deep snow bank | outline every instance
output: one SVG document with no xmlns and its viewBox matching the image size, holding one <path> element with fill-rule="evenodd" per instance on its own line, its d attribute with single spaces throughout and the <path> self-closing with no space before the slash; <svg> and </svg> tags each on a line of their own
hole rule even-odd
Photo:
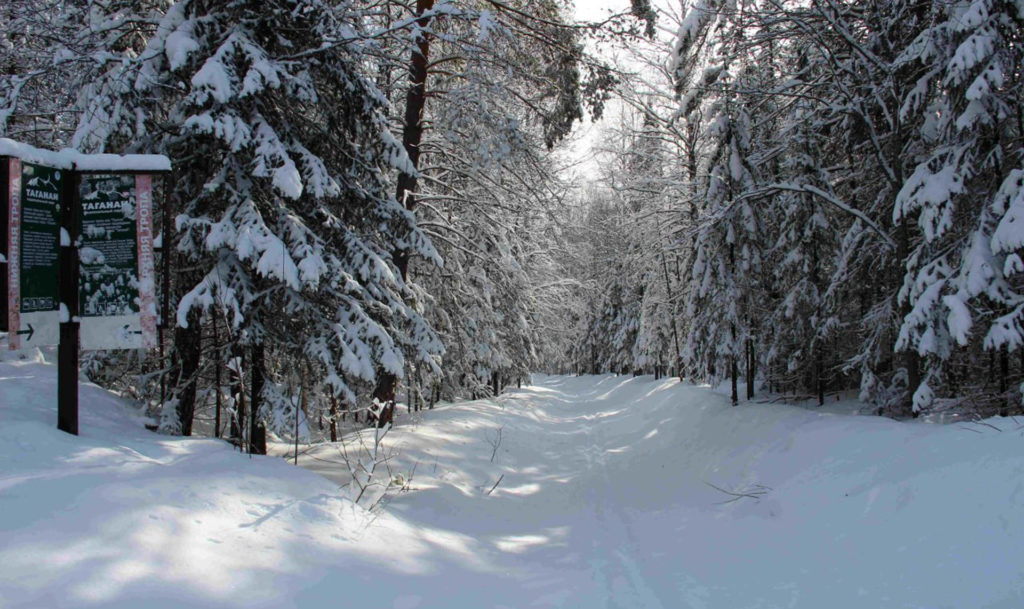
<svg viewBox="0 0 1024 609">
<path fill-rule="evenodd" d="M 536 385 L 496 399 L 449 405 L 407 419 L 384 440 L 388 463 L 378 473 L 404 483 L 375 514 L 351 503 L 337 485 L 349 478 L 340 445 L 309 448 L 299 459 L 335 482 L 270 457 L 249 459 L 217 441 L 170 438 L 148 433 L 126 405 L 96 387 L 82 385 L 82 437 L 72 438 L 54 430 L 54 368 L 40 363 L 0 364 L 0 607 L 287 607 L 356 606 L 373 608 L 590 607 L 667 608 L 820 607 L 1024 607 L 1024 439 L 1020 425 L 1012 420 L 943 426 L 814 412 L 785 406 L 752 404 L 731 408 L 721 395 L 672 382 L 618 377 L 537 377 Z M 347 437 L 349 454 L 359 453 L 359 436 Z"/>
<path fill-rule="evenodd" d="M 287 606 L 321 578 L 325 564 L 341 562 L 338 552 L 355 548 L 352 537 L 362 535 L 368 515 L 341 497 L 335 484 L 272 458 L 247 458 L 220 441 L 163 437 L 144 430 L 142 419 L 116 397 L 86 382 L 81 385 L 81 436 L 76 438 L 55 430 L 56 379 L 54 366 L 34 363 L 0 363 L 0 607 L 86 607 Z"/>
</svg>

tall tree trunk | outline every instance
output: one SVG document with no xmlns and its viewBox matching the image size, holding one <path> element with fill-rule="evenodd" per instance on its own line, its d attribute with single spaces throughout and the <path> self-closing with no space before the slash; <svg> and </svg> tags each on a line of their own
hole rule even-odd
<svg viewBox="0 0 1024 609">
<path fill-rule="evenodd" d="M 263 455 L 267 454 L 266 437 L 266 429 L 260 414 L 262 402 L 262 393 L 265 383 L 265 346 L 261 341 L 251 345 L 251 396 L 249 430 L 249 453 Z"/>
<path fill-rule="evenodd" d="M 338 398 L 332 394 L 330 397 L 331 410 L 330 411 L 330 427 L 329 425 L 331 442 L 337 442 L 338 440 L 337 426 L 338 414 Z"/>
<path fill-rule="evenodd" d="M 746 396 L 749 401 L 755 397 L 755 386 L 754 388 L 756 374 L 755 357 L 755 348 L 752 339 L 747 339 L 746 343 L 747 345 L 747 368 L 746 372 L 747 380 Z"/>
<path fill-rule="evenodd" d="M 300 404 L 295 413 L 294 428 L 294 464 L 297 465 L 299 452 L 300 418 L 300 411 L 306 415 L 308 422 L 309 420 L 307 409 L 307 393 L 304 379 L 308 377 L 310 373 L 306 365 L 305 374 L 299 379 Z"/>
<path fill-rule="evenodd" d="M 824 382 L 823 377 L 822 366 L 820 357 L 816 359 L 815 366 L 815 379 L 818 398 L 818 405 L 823 407 L 824 401 Z"/>
<path fill-rule="evenodd" d="M 410 86 L 406 101 L 403 130 L 403 145 L 413 167 L 418 169 L 423 128 L 423 117 L 425 106 L 430 38 L 426 31 L 432 18 L 423 16 L 434 7 L 434 0 L 417 0 L 416 13 L 420 30 L 417 45 L 410 58 Z M 372 399 L 380 406 L 376 418 L 376 427 L 383 427 L 393 422 L 396 390 L 398 378 L 392 373 L 380 370 Z M 415 192 L 417 185 L 417 176 L 403 172 L 397 177 L 396 200 L 412 212 L 416 206 Z M 403 280 L 408 278 L 409 251 L 398 247 L 393 253 L 393 260 Z"/>
<path fill-rule="evenodd" d="M 175 328 L 174 337 L 174 348 L 175 368 L 177 369 L 175 393 L 177 397 L 177 414 L 181 427 L 181 434 L 186 437 L 191 435 L 194 416 L 197 384 L 197 375 L 201 360 L 201 331 L 200 316 L 198 310 L 191 310 L 187 316 L 188 328 L 183 328 L 179 326 Z"/>
<path fill-rule="evenodd" d="M 921 383 L 920 364 L 920 357 L 916 348 L 909 346 L 904 351 L 903 361 L 907 374 L 907 394 L 897 413 L 898 416 L 917 416 L 913 409 L 913 396 Z M 910 236 L 906 218 L 899 227 L 898 255 L 899 261 L 905 261 L 909 258 L 910 244 Z M 900 320 L 906 319 L 912 309 L 908 298 L 899 308 Z"/>
<path fill-rule="evenodd" d="M 1009 387 L 1008 379 L 1009 375 L 1009 357 L 1008 348 L 1004 346 L 1000 351 L 1000 384 L 999 388 L 1000 394 L 1000 404 L 999 415 L 1004 417 L 1009 415 L 1009 408 L 1010 398 L 1007 394 Z"/>
<path fill-rule="evenodd" d="M 815 319 L 821 324 L 822 314 L 821 292 L 819 283 L 819 269 L 820 265 L 817 233 L 815 233 L 811 246 L 812 260 L 810 278 L 812 285 L 819 289 L 815 306 Z M 818 353 L 817 328 L 814 328 L 815 336 L 812 343 L 814 347 L 810 353 L 814 360 L 814 375 L 815 389 L 817 393 L 819 407 L 824 405 L 824 385 L 822 359 L 824 353 Z M 809 201 L 813 212 L 818 209 L 813 201 Z M 809 149 L 804 152 L 812 153 Z"/>
<path fill-rule="evenodd" d="M 671 319 L 671 327 L 675 350 L 672 362 L 678 371 L 682 370 L 681 359 L 681 353 L 677 325 L 675 306 L 676 301 L 672 291 L 665 251 L 662 248 L 661 258 L 667 297 L 672 304 L 669 308 Z M 680 378 L 682 377 L 681 371 L 679 372 Z"/>
<path fill-rule="evenodd" d="M 738 405 L 738 391 L 737 386 L 738 366 L 735 354 L 730 354 L 730 367 L 731 389 L 731 400 L 732 406 Z"/>
<path fill-rule="evenodd" d="M 733 406 L 738 405 L 738 392 L 737 385 L 738 367 L 736 351 L 737 344 L 737 330 L 735 321 L 730 321 L 730 355 L 729 359 L 731 382 L 731 401 Z M 728 250 L 729 273 L 734 272 L 735 268 L 734 244 L 730 243 Z"/>
<path fill-rule="evenodd" d="M 244 446 L 244 432 L 246 425 L 246 406 L 244 380 L 244 350 L 236 341 L 231 350 L 231 366 L 230 370 L 233 374 L 230 391 L 234 402 L 234 412 L 230 424 L 230 437 L 236 441 L 239 447 Z"/>
<path fill-rule="evenodd" d="M 407 412 L 411 414 L 415 408 L 415 390 L 413 378 L 413 375 L 410 370 L 407 374 Z"/>
<path fill-rule="evenodd" d="M 211 316 L 212 322 L 215 360 L 214 364 L 215 376 L 215 421 L 214 438 L 221 438 L 222 391 L 222 376 L 221 372 L 222 356 L 220 338 L 218 332 L 217 315 L 216 313 Z"/>
</svg>

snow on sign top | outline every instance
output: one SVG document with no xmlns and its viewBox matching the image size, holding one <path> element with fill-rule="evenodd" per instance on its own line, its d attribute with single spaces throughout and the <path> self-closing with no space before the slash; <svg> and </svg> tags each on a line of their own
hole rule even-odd
<svg viewBox="0 0 1024 609">
<path fill-rule="evenodd" d="M 76 169 L 81 171 L 140 172 L 167 172 L 171 170 L 171 162 L 166 156 L 134 154 L 126 155 L 104 154 L 86 154 L 67 147 L 58 152 L 41 149 L 6 138 L 0 138 L 0 156 L 16 157 L 27 162 L 63 169 Z"/>
</svg>

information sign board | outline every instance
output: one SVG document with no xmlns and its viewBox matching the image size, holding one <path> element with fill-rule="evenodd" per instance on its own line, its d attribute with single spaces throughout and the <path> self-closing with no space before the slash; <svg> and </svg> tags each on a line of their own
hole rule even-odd
<svg viewBox="0 0 1024 609">
<path fill-rule="evenodd" d="M 59 342 L 58 289 L 59 216 L 64 175 L 60 169 L 10 159 L 8 170 L 8 253 L 8 310 L 9 346 L 13 349 L 37 346 L 55 345 Z"/>
<path fill-rule="evenodd" d="M 156 343 L 155 303 L 153 273 L 151 191 L 149 176 L 126 174 L 81 174 L 79 186 L 79 274 L 80 336 L 82 349 L 119 349 L 153 347 Z"/>
</svg>

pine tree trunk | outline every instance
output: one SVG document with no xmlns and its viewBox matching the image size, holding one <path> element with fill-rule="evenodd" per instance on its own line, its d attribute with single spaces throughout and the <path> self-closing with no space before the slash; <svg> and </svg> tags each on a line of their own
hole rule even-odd
<svg viewBox="0 0 1024 609">
<path fill-rule="evenodd" d="M 430 17 L 422 16 L 433 8 L 434 0 L 417 0 L 416 9 L 420 30 L 417 47 L 410 59 L 410 86 L 406 101 L 403 130 L 403 146 L 414 168 L 419 168 L 420 146 L 422 138 L 430 39 L 426 31 L 431 21 Z M 388 372 L 380 371 L 372 398 L 381 406 L 376 418 L 376 425 L 379 429 L 393 422 L 397 376 Z M 398 176 L 396 192 L 396 200 L 408 210 L 413 211 L 416 206 L 415 192 L 417 185 L 416 175 L 402 172 Z M 393 260 L 403 280 L 408 278 L 409 252 L 399 247 L 393 254 Z"/>
<path fill-rule="evenodd" d="M 738 391 L 737 387 L 738 365 L 736 356 L 734 355 L 730 355 L 730 366 L 731 388 L 731 398 L 732 406 L 738 405 Z"/>
<path fill-rule="evenodd" d="M 198 370 L 201 362 L 201 331 L 200 316 L 197 310 L 193 310 L 187 315 L 188 328 L 176 327 L 174 334 L 174 346 L 175 368 L 177 369 L 175 393 L 177 397 L 177 414 L 183 436 L 191 436 L 195 409 Z"/>
<path fill-rule="evenodd" d="M 754 399 L 754 378 L 755 374 L 754 363 L 754 341 L 750 339 L 746 339 L 746 399 Z"/>
<path fill-rule="evenodd" d="M 815 360 L 814 376 L 815 386 L 818 396 L 818 403 L 819 407 L 824 405 L 824 384 L 821 358 L 823 354 L 817 353 L 817 345 L 811 355 Z M 815 235 L 811 245 L 812 257 L 812 261 L 810 279 L 812 284 L 817 288 L 819 287 L 819 270 L 820 264 L 819 257 L 818 240 Z M 817 299 L 815 312 L 816 318 L 820 322 L 822 316 L 820 290 Z M 815 203 L 811 202 L 811 207 L 813 211 L 817 210 Z"/>
<path fill-rule="evenodd" d="M 730 362 L 731 384 L 731 399 L 733 407 L 738 404 L 738 393 L 737 386 L 738 366 L 736 353 L 737 341 L 737 332 L 735 320 L 730 323 Z M 734 245 L 730 242 L 728 252 L 729 271 L 733 273 L 735 266 Z"/>
<path fill-rule="evenodd" d="M 244 381 L 244 349 L 236 343 L 232 346 L 231 357 L 234 374 L 230 391 L 234 400 L 235 410 L 234 415 L 231 420 L 230 437 L 237 441 L 238 446 L 244 446 L 244 433 L 247 416 Z"/>
<path fill-rule="evenodd" d="M 1000 384 L 999 388 L 1000 394 L 1000 405 L 999 415 L 1005 417 L 1009 415 L 1009 403 L 1010 399 L 1007 393 L 1009 386 L 1008 380 L 1009 374 L 1009 356 L 1007 347 L 1003 347 L 1000 351 Z"/>
<path fill-rule="evenodd" d="M 824 406 L 824 383 L 822 371 L 822 367 L 820 359 L 816 359 L 815 372 L 816 386 L 818 397 L 818 406 Z"/>
<path fill-rule="evenodd" d="M 421 408 L 421 403 L 422 399 L 420 387 L 420 377 L 418 367 L 413 374 L 410 381 L 411 385 L 414 389 L 412 393 L 413 407 L 414 412 L 419 412 Z"/>
<path fill-rule="evenodd" d="M 913 396 L 921 383 L 920 366 L 920 357 L 916 349 L 912 347 L 907 347 L 904 353 L 904 364 L 907 374 L 907 394 L 901 406 L 897 416 L 909 416 L 914 415 L 913 404 Z M 909 256 L 910 243 L 909 230 L 905 219 L 899 228 L 898 257 L 901 262 L 906 261 Z M 900 319 L 905 319 L 910 312 L 911 306 L 909 300 L 900 306 Z"/>
<path fill-rule="evenodd" d="M 251 346 L 251 401 L 249 427 L 249 453 L 263 455 L 267 454 L 266 437 L 266 429 L 260 414 L 262 402 L 262 393 L 265 383 L 265 348 L 263 342 L 257 342 Z"/>
<path fill-rule="evenodd" d="M 307 422 L 309 419 L 307 409 L 307 394 L 304 379 L 309 376 L 308 366 L 306 372 L 300 379 L 300 384 L 299 388 L 300 394 L 300 406 L 296 411 L 294 425 L 294 465 L 297 466 L 299 450 L 300 411 L 307 415 Z"/>
<path fill-rule="evenodd" d="M 221 368 L 222 358 L 220 338 L 218 332 L 218 326 L 217 321 L 218 315 L 212 315 L 213 335 L 215 360 L 214 364 L 215 376 L 215 421 L 214 438 L 221 438 L 222 391 L 222 373 Z"/>
<path fill-rule="evenodd" d="M 338 436 L 337 422 L 338 418 L 338 398 L 332 394 L 330 397 L 331 408 L 330 413 L 330 427 L 329 425 L 331 442 L 338 442 Z"/>
<path fill-rule="evenodd" d="M 677 369 L 681 369 L 681 353 L 675 312 L 673 306 L 670 311 L 673 338 L 675 351 L 675 355 L 673 361 Z M 670 302 L 676 302 L 672 292 L 671 285 L 665 251 L 663 249 L 661 253 L 662 266 L 667 295 Z"/>
</svg>

